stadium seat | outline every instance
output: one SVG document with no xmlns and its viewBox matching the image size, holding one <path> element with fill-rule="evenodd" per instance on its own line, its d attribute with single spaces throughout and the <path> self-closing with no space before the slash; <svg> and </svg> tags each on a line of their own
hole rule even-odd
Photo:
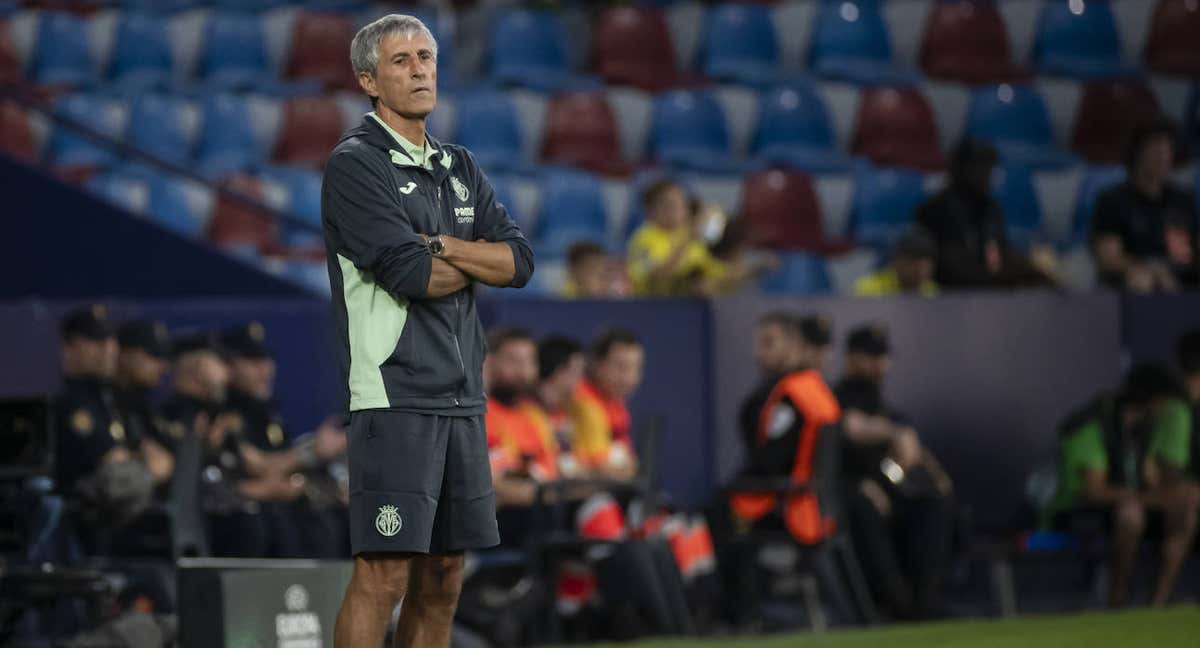
<svg viewBox="0 0 1200 648">
<path fill-rule="evenodd" d="M 1073 158 L 1056 147 L 1045 101 L 1032 86 L 1001 84 L 977 89 L 972 94 L 967 112 L 966 134 L 992 142 L 1006 161 L 1038 169 L 1059 167 L 1070 163 Z"/>
<path fill-rule="evenodd" d="M 284 67 L 286 79 L 317 79 L 329 90 L 344 89 L 357 91 L 359 87 L 346 56 L 355 33 L 354 24 L 348 16 L 336 14 L 302 11 L 297 14 L 293 25 L 288 59 Z"/>
<path fill-rule="evenodd" d="M 928 100 L 917 87 L 889 87 L 877 86 L 862 90 L 851 148 L 853 154 L 866 157 L 879 166 L 899 166 L 927 170 L 936 170 L 944 167 L 944 160 L 939 147 L 939 136 L 934 114 Z"/>
<path fill-rule="evenodd" d="M 325 97 L 302 97 L 289 100 L 284 107 L 282 123 L 272 158 L 281 163 L 322 168 L 331 151 L 340 139 L 344 129 L 344 119 L 338 104 L 334 99 Z"/>
<path fill-rule="evenodd" d="M 675 90 L 656 97 L 652 112 L 648 148 L 648 158 L 677 168 L 702 172 L 725 173 L 736 172 L 738 165 L 732 160 L 729 136 L 724 113 L 715 98 L 706 91 Z"/>
<path fill-rule="evenodd" d="M 679 75 L 671 34 L 661 11 L 649 7 L 621 6 L 607 8 L 599 17 L 594 34 L 594 71 L 609 84 L 628 85 L 650 91 L 658 91 L 675 85 Z"/>
<path fill-rule="evenodd" d="M 908 169 L 879 168 L 863 163 L 855 170 L 855 184 L 850 217 L 850 233 L 858 243 L 888 252 L 894 242 L 913 221 L 915 209 L 924 199 L 924 177 L 919 173 Z"/>
<path fill-rule="evenodd" d="M 768 293 L 781 294 L 824 295 L 832 291 L 832 283 L 824 260 L 821 256 L 800 252 L 793 252 L 780 255 L 778 269 L 763 276 L 759 284 L 761 290 Z"/>
<path fill-rule="evenodd" d="M 171 78 L 173 71 L 173 58 L 163 16 L 139 11 L 127 11 L 120 12 L 116 30 L 114 47 L 111 56 L 108 75 L 116 83 L 137 88 L 155 87 L 163 85 Z"/>
<path fill-rule="evenodd" d="M 1025 76 L 1026 72 L 1014 63 L 1008 35 L 1003 18 L 994 3 L 971 0 L 942 0 L 933 4 L 925 27 L 919 55 L 920 66 L 925 73 L 934 78 L 973 84 L 1012 81 Z"/>
<path fill-rule="evenodd" d="M 84 19 L 76 15 L 64 12 L 48 11 L 41 14 L 37 24 L 36 39 L 29 68 L 29 78 L 42 85 L 83 86 L 95 80 L 96 72 L 89 46 L 87 24 Z"/>
<path fill-rule="evenodd" d="M 1157 72 L 1200 78 L 1200 37 L 1200 6 L 1193 0 L 1160 0 L 1155 10 L 1146 43 L 1144 58 L 1147 67 Z"/>
<path fill-rule="evenodd" d="M 545 117 L 541 157 L 546 162 L 571 165 L 606 175 L 623 175 L 629 173 L 629 166 L 622 158 L 615 116 L 603 93 L 582 91 L 557 95 L 549 101 Z"/>
<path fill-rule="evenodd" d="M 152 174 L 148 177 L 149 193 L 149 203 L 146 215 L 160 225 L 182 235 L 193 238 L 203 237 L 209 215 L 195 205 L 190 195 L 187 181 L 160 174 Z M 197 185 L 196 190 L 208 191 Z"/>
<path fill-rule="evenodd" d="M 197 71 L 198 77 L 218 87 L 237 88 L 247 88 L 270 76 L 270 72 L 265 48 L 266 36 L 256 14 L 229 11 L 213 12 L 205 27 Z"/>
<path fill-rule="evenodd" d="M 261 180 L 245 175 L 233 175 L 222 184 L 222 190 L 217 196 L 212 218 L 208 225 L 208 239 L 219 246 L 229 250 L 252 250 L 262 253 L 274 246 L 277 224 L 271 214 L 252 205 L 263 205 L 265 193 Z M 252 204 L 234 197 L 225 191 L 233 192 L 253 202 Z"/>
<path fill-rule="evenodd" d="M 1093 0 L 1052 0 L 1044 2 L 1039 14 L 1032 58 L 1040 73 L 1082 79 L 1091 79 L 1108 77 L 1121 73 L 1124 67 L 1121 60 L 1121 45 L 1113 12 L 1107 1 Z"/>
<path fill-rule="evenodd" d="M 891 42 L 878 0 L 847 0 L 843 2 L 819 2 L 810 38 L 806 66 L 822 77 L 869 84 L 893 81 L 897 75 L 893 66 Z"/>
<path fill-rule="evenodd" d="M 29 115 L 20 105 L 10 101 L 0 102 L 0 153 L 20 161 L 32 164 L 36 162 L 38 157 L 37 139 Z"/>
<path fill-rule="evenodd" d="M 10 32 L 10 27 L 7 20 L 0 16 L 0 84 L 16 83 L 23 78 L 22 65 Z"/>
<path fill-rule="evenodd" d="M 322 261 L 290 260 L 285 265 L 284 276 L 290 280 L 311 291 L 324 295 L 328 295 L 331 288 L 328 277 L 328 269 L 326 263 Z"/>
<path fill-rule="evenodd" d="M 488 71 L 492 79 L 503 84 L 530 88 L 545 91 L 552 91 L 563 87 L 571 77 L 567 55 L 567 35 L 558 15 L 547 10 L 516 8 L 504 11 L 492 25 L 490 37 Z"/>
<path fill-rule="evenodd" d="M 240 96 L 229 93 L 216 93 L 206 96 L 203 103 L 196 149 L 197 170 L 207 178 L 218 179 L 230 172 L 247 170 L 262 159 L 245 100 Z"/>
<path fill-rule="evenodd" d="M 60 98 L 54 105 L 54 112 L 111 139 L 120 138 L 125 120 L 123 108 L 115 100 L 87 94 L 75 94 Z M 114 160 L 114 153 L 110 148 L 94 142 L 68 126 L 56 123 L 49 146 L 49 157 L 52 163 L 59 167 L 86 167 L 101 166 Z"/>
<path fill-rule="evenodd" d="M 282 224 L 281 238 L 284 243 L 293 247 L 319 245 L 321 240 L 321 174 L 310 169 L 291 167 L 271 167 L 260 173 L 262 177 L 285 188 L 287 193 L 287 211 L 297 222 L 286 222 Z"/>
<path fill-rule="evenodd" d="M 572 243 L 582 240 L 591 240 L 604 244 L 608 243 L 607 214 L 602 185 L 598 178 L 588 173 L 565 169 L 548 168 L 544 171 L 541 178 L 541 199 L 534 231 L 535 251 L 552 259 L 563 256 Z"/>
<path fill-rule="evenodd" d="M 138 177 L 112 172 L 92 176 L 84 186 L 89 192 L 126 211 L 136 214 L 141 214 L 147 206 L 148 192 L 144 181 Z"/>
<path fill-rule="evenodd" d="M 1010 243 L 1022 248 L 1027 248 L 1030 243 L 1035 241 L 1041 233 L 1042 225 L 1041 208 L 1033 181 L 1032 175 L 1028 169 L 1017 165 L 1008 165 L 997 168 L 993 175 L 993 192 L 1002 209 Z"/>
<path fill-rule="evenodd" d="M 764 86 L 774 83 L 778 77 L 779 59 L 779 48 L 769 8 L 765 5 L 729 2 L 717 5 L 709 9 L 705 22 L 700 68 L 708 76 L 717 80 Z"/>
<path fill-rule="evenodd" d="M 739 213 L 749 235 L 749 242 L 756 246 L 782 250 L 804 250 L 816 252 L 826 252 L 827 244 L 819 202 L 811 177 L 805 172 L 776 169 L 768 169 L 749 174 L 744 178 Z"/>
<path fill-rule="evenodd" d="M 808 82 L 797 81 L 768 90 L 760 98 L 756 131 L 753 137 L 751 152 L 759 163 L 769 165 L 782 165 L 816 172 L 841 171 L 849 168 L 851 159 L 837 151 L 835 138 L 827 109 L 821 97 Z"/>
<path fill-rule="evenodd" d="M 528 171 L 527 157 L 523 150 L 521 134 L 514 103 L 506 93 L 496 90 L 477 90 L 460 96 L 457 105 L 457 135 L 454 141 L 470 150 L 487 172 L 499 172 L 503 171 L 520 172 Z"/>
<path fill-rule="evenodd" d="M 1116 163 L 1122 161 L 1125 146 L 1134 129 L 1141 122 L 1160 113 L 1157 99 L 1145 82 L 1132 79 L 1119 80 L 1091 82 L 1087 84 L 1079 104 L 1070 141 L 1072 149 L 1093 163 Z"/>
<path fill-rule="evenodd" d="M 160 160 L 179 166 L 186 165 L 190 157 L 191 146 L 190 137 L 184 115 L 185 105 L 183 101 L 173 96 L 154 93 L 142 95 L 132 102 L 124 139 L 132 146 Z"/>
<path fill-rule="evenodd" d="M 1125 180 L 1126 174 L 1123 166 L 1107 165 L 1109 166 L 1096 166 L 1088 168 L 1080 185 L 1077 198 L 1072 230 L 1072 240 L 1076 243 L 1087 243 L 1090 237 L 1090 230 L 1096 202 L 1100 193 L 1109 188 Z"/>
</svg>

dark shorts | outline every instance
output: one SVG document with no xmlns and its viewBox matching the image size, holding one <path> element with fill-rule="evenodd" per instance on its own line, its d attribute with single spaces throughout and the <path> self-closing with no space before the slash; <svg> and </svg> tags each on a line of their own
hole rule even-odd
<svg viewBox="0 0 1200 648">
<path fill-rule="evenodd" d="M 490 547 L 499 544 L 495 504 L 483 416 L 461 417 L 436 416 L 386 410 L 365 410 L 351 413 L 349 436 L 351 552 L 355 555 L 366 552 L 410 552 L 436 554 Z"/>
</svg>

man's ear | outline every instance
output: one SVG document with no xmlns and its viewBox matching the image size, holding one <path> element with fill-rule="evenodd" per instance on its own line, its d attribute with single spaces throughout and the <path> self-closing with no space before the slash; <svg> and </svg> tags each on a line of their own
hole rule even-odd
<svg viewBox="0 0 1200 648">
<path fill-rule="evenodd" d="M 376 88 L 376 81 L 373 74 L 366 72 L 360 72 L 357 77 L 360 86 L 367 95 L 372 98 L 377 98 L 378 94 Z"/>
</svg>

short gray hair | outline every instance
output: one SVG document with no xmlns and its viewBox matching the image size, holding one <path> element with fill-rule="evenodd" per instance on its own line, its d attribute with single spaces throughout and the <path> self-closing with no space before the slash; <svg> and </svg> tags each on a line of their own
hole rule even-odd
<svg viewBox="0 0 1200 648">
<path fill-rule="evenodd" d="M 356 76 L 364 72 L 374 75 L 379 61 L 379 45 L 383 38 L 392 34 L 399 34 L 411 37 L 415 35 L 424 35 L 431 41 L 435 60 L 437 56 L 438 46 L 432 33 L 424 23 L 414 16 L 401 14 L 389 14 L 365 26 L 358 31 L 351 44 L 350 59 Z"/>
</svg>

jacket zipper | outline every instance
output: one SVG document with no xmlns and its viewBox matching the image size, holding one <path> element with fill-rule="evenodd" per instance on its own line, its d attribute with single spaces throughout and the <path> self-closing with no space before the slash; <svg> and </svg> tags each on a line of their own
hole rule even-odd
<svg viewBox="0 0 1200 648">
<path fill-rule="evenodd" d="M 455 330 L 452 332 L 457 356 L 464 381 L 466 378 L 465 362 L 463 357 L 459 338 L 459 334 L 461 327 L 462 313 L 459 292 L 454 293 L 454 301 L 456 309 L 456 313 Z M 435 189 L 435 203 L 440 214 L 445 218 L 448 215 L 442 207 L 441 195 L 442 195 L 440 182 Z M 452 400 L 456 407 L 461 406 L 460 400 L 457 396 Z M 452 225 L 448 228 L 452 233 L 453 229 Z"/>
</svg>

